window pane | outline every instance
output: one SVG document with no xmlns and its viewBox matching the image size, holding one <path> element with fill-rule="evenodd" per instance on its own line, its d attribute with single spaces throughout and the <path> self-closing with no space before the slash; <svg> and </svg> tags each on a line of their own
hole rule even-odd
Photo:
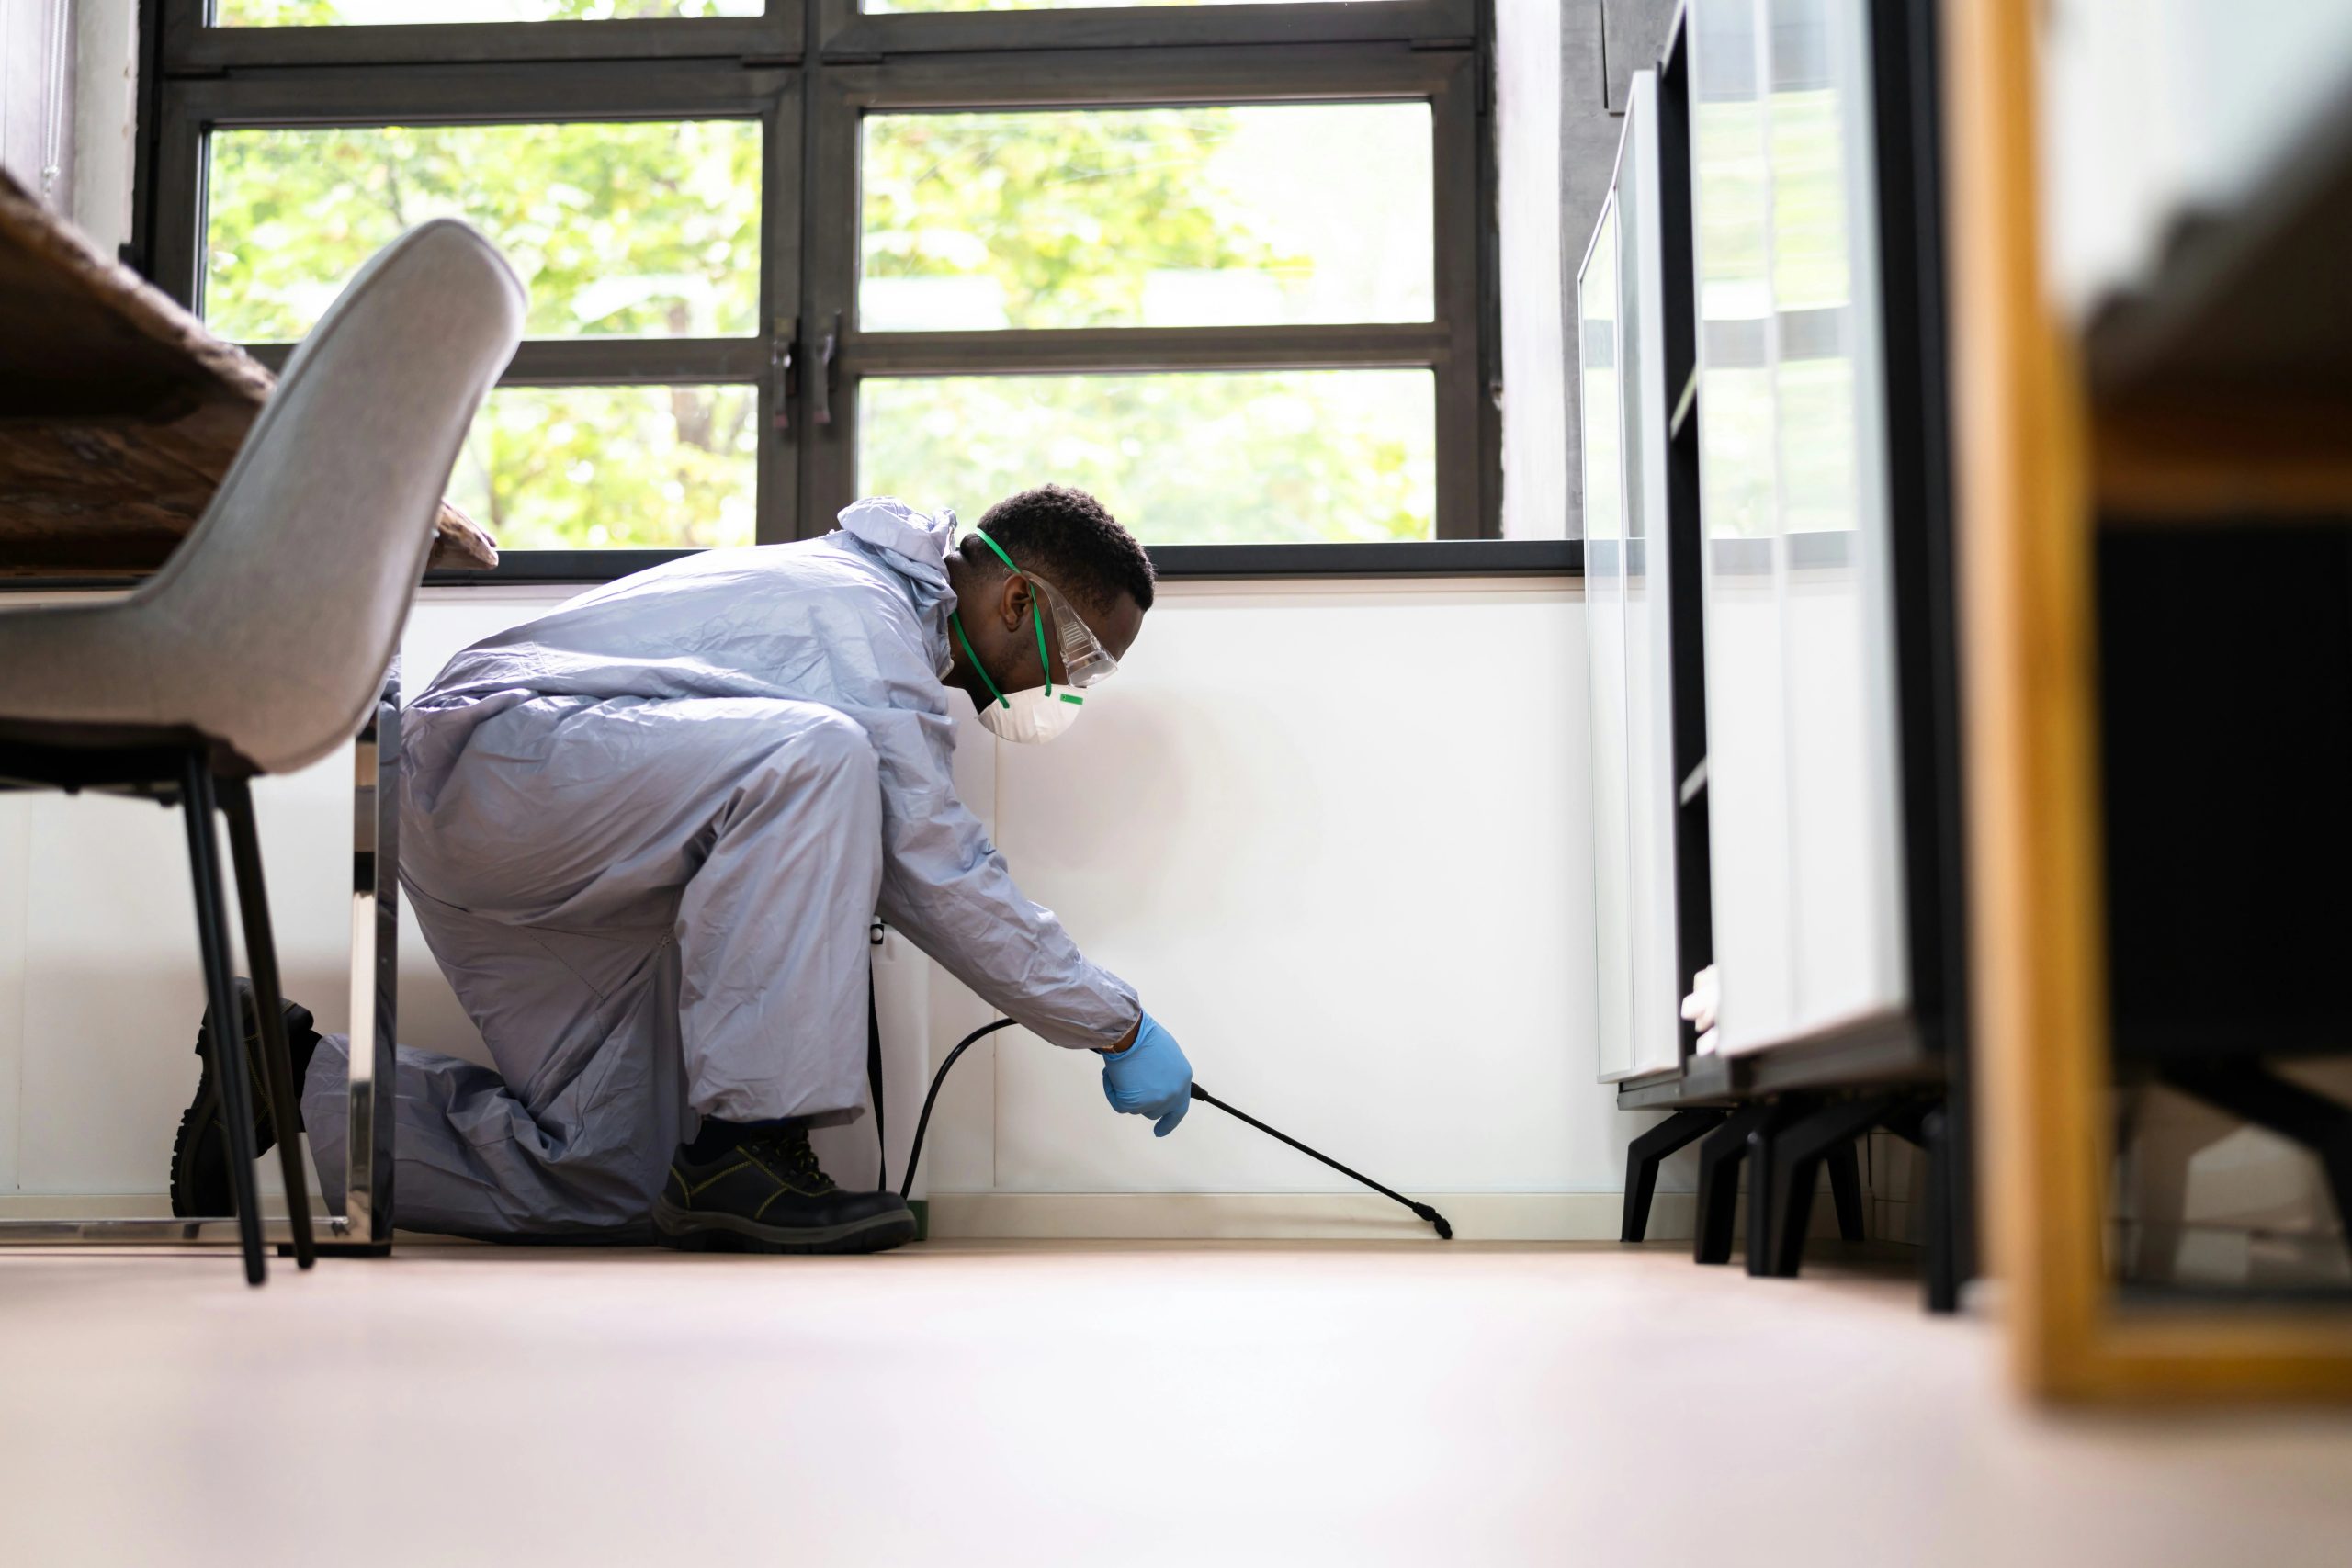
<svg viewBox="0 0 2352 1568">
<path fill-rule="evenodd" d="M 1426 103 L 872 116 L 865 123 L 861 326 L 871 331 L 1223 325 L 1427 321 L 1433 318 L 1432 119 Z"/>
<path fill-rule="evenodd" d="M 662 17 L 741 17 L 764 16 L 766 0 L 217 0 L 213 26 L 300 26 L 526 22 Z"/>
<path fill-rule="evenodd" d="M 731 335 L 756 330 L 762 127 L 756 121 L 707 121 L 223 130 L 210 135 L 204 314 L 215 331 L 235 341 L 291 341 L 303 335 L 366 259 L 407 229 L 435 216 L 458 216 L 481 229 L 507 255 L 531 293 L 531 337 Z"/>
<path fill-rule="evenodd" d="M 1066 483 L 1091 491 L 1148 544 L 1378 541 L 1432 538 L 1435 504 L 1434 377 L 1427 371 L 1385 369 L 870 379 L 862 384 L 859 408 L 860 489 L 976 515 L 999 498 L 1041 482 Z"/>
<path fill-rule="evenodd" d="M 749 545 L 754 537 L 758 400 L 754 387 L 503 388 L 493 389 L 470 431 L 451 482 L 449 499 L 491 530 L 502 550 Z"/>
</svg>

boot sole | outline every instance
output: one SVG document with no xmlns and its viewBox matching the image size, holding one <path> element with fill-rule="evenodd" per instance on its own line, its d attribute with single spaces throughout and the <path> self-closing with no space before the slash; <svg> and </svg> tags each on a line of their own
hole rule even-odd
<svg viewBox="0 0 2352 1568">
<path fill-rule="evenodd" d="M 657 1200 L 652 1214 L 660 1244 L 677 1250 L 784 1255 L 865 1255 L 893 1248 L 912 1239 L 916 1228 L 913 1214 L 903 1208 L 830 1227 L 795 1228 L 764 1225 L 747 1217 L 716 1212 L 698 1212 L 676 1208 L 665 1196 Z"/>
</svg>

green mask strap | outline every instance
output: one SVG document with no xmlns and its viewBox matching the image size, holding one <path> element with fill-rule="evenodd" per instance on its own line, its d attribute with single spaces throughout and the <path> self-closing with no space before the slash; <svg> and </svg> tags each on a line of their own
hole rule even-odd
<svg viewBox="0 0 2352 1568">
<path fill-rule="evenodd" d="M 1003 707 L 1010 709 L 1009 698 L 1000 692 L 973 650 L 960 622 L 960 612 L 951 614 L 951 624 L 969 662 L 978 674 L 995 700 Z"/>
<path fill-rule="evenodd" d="M 1046 693 L 1049 698 L 1053 693 L 1050 671 L 1051 668 L 1042 625 L 1042 610 L 1034 586 L 1032 595 L 1033 621 L 1035 628 L 1042 669 L 1046 676 Z M 1006 552 L 985 532 L 975 529 L 974 533 L 1015 576 L 1023 575 Z M 966 647 L 968 657 L 971 651 L 967 642 Z M 957 634 L 962 635 L 960 626 Z"/>
</svg>

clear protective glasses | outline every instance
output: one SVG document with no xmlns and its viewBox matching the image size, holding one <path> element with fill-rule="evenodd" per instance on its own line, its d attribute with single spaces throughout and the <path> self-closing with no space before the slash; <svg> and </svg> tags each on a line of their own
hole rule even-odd
<svg viewBox="0 0 2352 1568">
<path fill-rule="evenodd" d="M 1045 620 L 1051 619 L 1069 686 L 1081 690 L 1091 688 L 1116 672 L 1118 660 L 1101 643 L 1065 596 L 1049 582 L 1032 572 L 1019 572 L 1030 583 L 1051 615 L 1039 617 L 1038 629 L 1040 659 L 1051 686 L 1053 665 L 1047 652 Z"/>
</svg>

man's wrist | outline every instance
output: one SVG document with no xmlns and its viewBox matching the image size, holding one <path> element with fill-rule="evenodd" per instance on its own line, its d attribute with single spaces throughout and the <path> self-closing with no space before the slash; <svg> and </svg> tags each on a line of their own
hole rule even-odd
<svg viewBox="0 0 2352 1568">
<path fill-rule="evenodd" d="M 1141 1017 L 1114 1044 L 1092 1047 L 1097 1052 L 1107 1055 L 1120 1054 L 1130 1048 L 1138 1037 L 1142 1021 Z"/>
</svg>

